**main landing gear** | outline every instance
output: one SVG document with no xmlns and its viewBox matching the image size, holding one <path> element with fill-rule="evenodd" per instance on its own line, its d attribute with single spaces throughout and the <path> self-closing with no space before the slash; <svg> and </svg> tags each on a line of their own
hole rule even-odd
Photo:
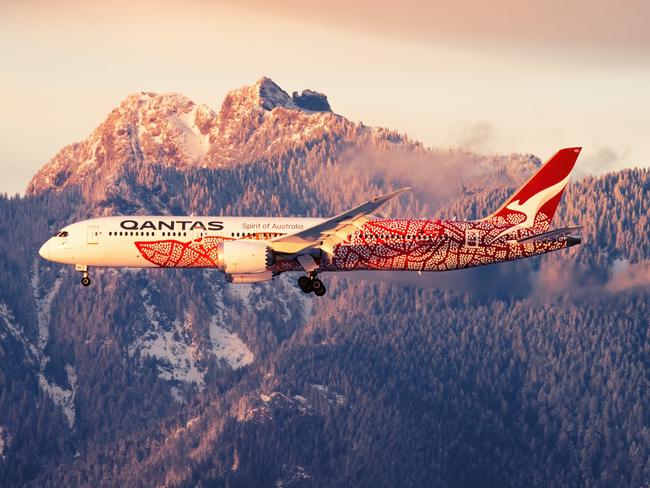
<svg viewBox="0 0 650 488">
<path fill-rule="evenodd" d="M 82 276 L 81 283 L 84 287 L 88 287 L 91 283 L 89 276 L 88 266 L 86 265 L 75 265 L 76 272 L 77 271 L 82 272 Z"/>
<path fill-rule="evenodd" d="M 326 289 L 322 281 L 316 277 L 315 273 L 314 275 L 308 276 L 301 276 L 298 280 L 298 284 L 300 288 L 304 293 L 308 293 L 313 292 L 317 296 L 321 297 L 325 295 Z"/>
</svg>

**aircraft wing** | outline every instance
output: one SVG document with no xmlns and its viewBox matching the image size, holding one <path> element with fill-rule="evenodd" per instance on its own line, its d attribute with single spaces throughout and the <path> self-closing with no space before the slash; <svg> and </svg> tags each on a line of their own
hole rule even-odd
<svg viewBox="0 0 650 488">
<path fill-rule="evenodd" d="M 287 254 L 298 254 L 307 249 L 320 249 L 331 255 L 335 245 L 343 241 L 350 235 L 360 229 L 367 220 L 366 216 L 373 212 L 390 200 L 411 189 L 409 186 L 396 191 L 373 199 L 352 209 L 337 215 L 321 223 L 293 234 L 284 235 L 271 240 L 269 245 L 275 252 Z"/>
</svg>

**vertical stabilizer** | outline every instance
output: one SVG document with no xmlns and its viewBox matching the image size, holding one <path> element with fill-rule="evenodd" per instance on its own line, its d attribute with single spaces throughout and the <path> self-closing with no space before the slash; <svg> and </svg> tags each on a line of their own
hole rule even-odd
<svg viewBox="0 0 650 488">
<path fill-rule="evenodd" d="M 547 231 L 569 179 L 571 171 L 582 148 L 571 148 L 561 149 L 552 157 L 519 189 L 495 212 L 482 221 L 491 221 L 498 227 L 509 226 L 492 239 L 494 240 L 522 229 L 527 229 L 539 233 Z"/>
</svg>

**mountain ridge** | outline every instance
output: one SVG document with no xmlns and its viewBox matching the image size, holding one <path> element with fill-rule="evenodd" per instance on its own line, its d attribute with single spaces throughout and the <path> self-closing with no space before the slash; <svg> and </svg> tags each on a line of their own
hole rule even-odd
<svg viewBox="0 0 650 488">
<path fill-rule="evenodd" d="M 127 96 L 85 140 L 66 146 L 59 151 L 51 161 L 38 171 L 27 186 L 26 194 L 30 196 L 49 189 L 60 189 L 67 185 L 78 183 L 86 178 L 100 175 L 110 181 L 117 169 L 115 163 L 134 161 L 150 162 L 182 168 L 191 167 L 218 167 L 232 164 L 248 151 L 250 159 L 258 159 L 268 152 L 259 143 L 273 137 L 273 144 L 301 142 L 301 134 L 307 141 L 319 137 L 322 131 L 327 131 L 338 121 L 346 120 L 331 111 L 325 95 L 309 90 L 291 97 L 269 78 L 263 77 L 253 85 L 230 91 L 225 98 L 218 113 L 205 105 L 198 105 L 179 93 L 165 93 L 141 92 Z M 276 128 L 285 124 L 290 123 L 289 131 L 280 132 Z M 309 105 L 321 109 L 307 109 Z"/>
</svg>

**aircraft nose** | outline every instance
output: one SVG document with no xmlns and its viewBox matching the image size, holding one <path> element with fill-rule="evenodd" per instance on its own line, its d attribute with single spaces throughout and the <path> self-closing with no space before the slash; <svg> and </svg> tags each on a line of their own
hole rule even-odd
<svg viewBox="0 0 650 488">
<path fill-rule="evenodd" d="M 39 255 L 43 258 L 49 260 L 49 240 L 43 244 L 39 250 Z"/>
</svg>

